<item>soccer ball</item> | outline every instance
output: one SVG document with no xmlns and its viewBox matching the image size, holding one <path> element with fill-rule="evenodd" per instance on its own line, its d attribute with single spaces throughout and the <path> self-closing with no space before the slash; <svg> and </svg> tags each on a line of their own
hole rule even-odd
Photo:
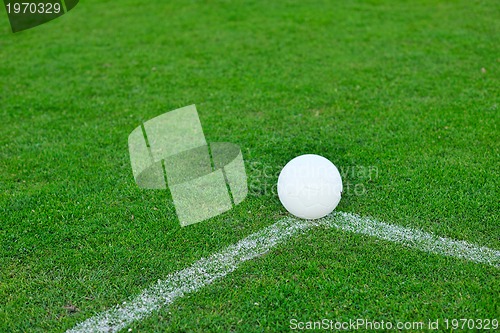
<svg viewBox="0 0 500 333">
<path fill-rule="evenodd" d="M 279 199 L 288 212 L 300 218 L 309 219 L 317 219 L 326 216 L 334 210 L 340 201 L 343 187 L 340 173 L 334 164 L 327 159 L 321 156 L 312 154 L 305 154 L 297 157 L 288 162 L 282 170 L 278 178 L 278 183 L 277 187 Z"/>
</svg>

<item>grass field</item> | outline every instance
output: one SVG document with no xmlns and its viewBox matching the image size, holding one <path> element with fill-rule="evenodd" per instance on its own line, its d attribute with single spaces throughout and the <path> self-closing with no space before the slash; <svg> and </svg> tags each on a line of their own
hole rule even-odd
<svg viewBox="0 0 500 333">
<path fill-rule="evenodd" d="M 337 211 L 349 212 L 500 250 L 500 92 L 500 7 L 497 1 L 320 1 L 107 1 L 85 0 L 65 16 L 30 30 L 12 35 L 4 9 L 0 14 L 0 254 L 0 332 L 60 332 L 129 299 L 157 281 L 289 215 L 273 192 L 278 172 L 292 157 L 309 152 L 326 156 L 342 170 L 346 189 Z M 366 319 L 376 321 L 424 321 L 449 318 L 500 318 L 500 272 L 498 268 L 423 252 L 366 236 L 333 229 L 318 228 L 290 240 L 257 259 L 246 262 L 232 274 L 129 326 L 135 332 L 287 332 L 294 317 L 297 321 Z M 133 180 L 127 145 L 128 134 L 145 120 L 191 103 L 197 106 L 207 142 L 231 142 L 241 146 L 251 189 L 247 198 L 234 209 L 208 221 L 180 228 L 168 191 L 139 189 Z"/>
</svg>

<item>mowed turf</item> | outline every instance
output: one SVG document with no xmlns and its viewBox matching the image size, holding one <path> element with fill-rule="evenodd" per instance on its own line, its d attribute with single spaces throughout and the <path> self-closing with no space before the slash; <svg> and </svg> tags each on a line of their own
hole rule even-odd
<svg viewBox="0 0 500 333">
<path fill-rule="evenodd" d="M 280 168 L 298 154 L 315 153 L 327 157 L 341 169 L 346 187 L 338 209 L 500 250 L 499 198 L 500 176 L 499 45 L 500 7 L 496 1 L 177 1 L 161 2 L 88 0 L 57 20 L 21 33 L 11 34 L 5 12 L 0 12 L 0 116 L 0 332 L 63 331 L 101 311 L 130 299 L 158 280 L 233 243 L 287 215 L 273 190 Z M 131 326 L 133 331 L 190 332 L 250 332 L 289 331 L 289 321 L 333 320 L 424 321 L 448 318 L 499 318 L 500 273 L 498 268 L 422 252 L 365 236 L 329 229 L 315 229 L 255 260 L 244 263 L 236 272 Z M 138 189 L 133 180 L 127 146 L 128 134 L 142 122 L 169 110 L 196 103 L 207 140 L 232 142 L 242 147 L 251 191 L 243 203 L 218 217 L 181 229 L 168 191 Z"/>
</svg>

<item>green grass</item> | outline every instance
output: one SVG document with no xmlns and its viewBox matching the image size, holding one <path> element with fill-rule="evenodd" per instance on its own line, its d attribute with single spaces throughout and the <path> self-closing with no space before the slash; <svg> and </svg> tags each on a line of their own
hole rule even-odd
<svg viewBox="0 0 500 333">
<path fill-rule="evenodd" d="M 494 248 L 500 249 L 499 199 L 500 177 L 499 51 L 500 7 L 496 1 L 252 1 L 181 1 L 157 2 L 88 0 L 57 20 L 24 32 L 11 34 L 5 13 L 0 11 L 0 116 L 0 332 L 61 331 L 136 294 L 163 277 L 221 249 L 287 215 L 272 190 L 281 166 L 300 153 L 315 153 L 327 157 L 343 170 L 376 167 L 377 176 L 347 173 L 343 182 L 364 187 L 362 194 L 347 189 L 338 209 Z M 442 318 L 499 318 L 500 271 L 496 268 L 420 252 L 368 237 L 334 230 L 317 229 L 241 266 L 235 273 L 131 326 L 134 331 L 183 332 L 231 331 L 238 332 L 289 331 L 289 320 L 344 320 L 362 318 L 380 321 L 424 321 Z M 195 103 L 208 141 L 236 142 L 242 149 L 252 190 L 244 202 L 229 212 L 205 222 L 181 229 L 167 191 L 141 190 L 134 184 L 127 147 L 127 136 L 138 124 L 163 112 Z"/>
</svg>

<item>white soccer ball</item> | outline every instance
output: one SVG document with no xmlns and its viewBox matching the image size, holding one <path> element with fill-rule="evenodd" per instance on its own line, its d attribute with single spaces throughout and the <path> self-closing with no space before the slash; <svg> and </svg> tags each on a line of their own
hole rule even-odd
<svg viewBox="0 0 500 333">
<path fill-rule="evenodd" d="M 321 156 L 312 154 L 305 154 L 297 157 L 288 162 L 282 170 L 278 178 L 278 183 L 277 187 L 279 199 L 288 212 L 300 218 L 309 219 L 317 219 L 326 216 L 334 210 L 340 201 L 343 188 L 341 176 L 335 165 L 327 159 Z"/>
</svg>

